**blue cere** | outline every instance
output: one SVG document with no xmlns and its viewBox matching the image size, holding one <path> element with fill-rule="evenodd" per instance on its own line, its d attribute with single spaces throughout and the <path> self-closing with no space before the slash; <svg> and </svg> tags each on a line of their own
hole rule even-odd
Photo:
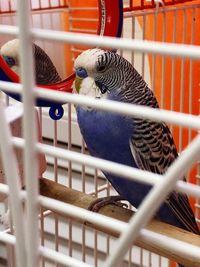
<svg viewBox="0 0 200 267">
<path fill-rule="evenodd" d="M 87 71 L 83 68 L 80 68 L 76 69 L 76 75 L 81 78 L 86 78 L 88 76 Z"/>
</svg>

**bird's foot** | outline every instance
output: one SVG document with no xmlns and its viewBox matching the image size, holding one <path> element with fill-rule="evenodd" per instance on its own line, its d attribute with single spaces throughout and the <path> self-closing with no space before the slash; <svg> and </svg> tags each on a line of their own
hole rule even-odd
<svg viewBox="0 0 200 267">
<path fill-rule="evenodd" d="M 126 207 L 127 209 L 128 205 L 119 201 L 123 200 L 127 200 L 124 197 L 120 196 L 107 196 L 109 197 L 105 197 L 99 198 L 95 200 L 89 205 L 88 210 L 95 212 L 98 212 L 100 208 L 101 208 L 109 204 L 111 204 L 115 205 L 119 207 Z"/>
</svg>

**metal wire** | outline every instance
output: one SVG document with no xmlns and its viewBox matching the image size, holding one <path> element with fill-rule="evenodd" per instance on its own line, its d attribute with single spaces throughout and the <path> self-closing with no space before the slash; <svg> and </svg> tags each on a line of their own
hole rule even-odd
<svg viewBox="0 0 200 267">
<path fill-rule="evenodd" d="M 16 243 L 17 244 L 16 249 L 16 259 L 18 267 L 22 266 L 26 266 L 26 246 L 25 242 L 24 221 L 24 215 L 23 213 L 21 199 L 19 191 L 20 189 L 20 179 L 18 173 L 17 162 L 15 157 L 13 153 L 13 148 L 11 142 L 11 135 L 9 127 L 7 124 L 2 102 L 0 102 L 0 123 L 2 128 L 0 132 L 0 143 L 2 154 L 2 159 L 3 161 L 7 179 L 7 183 L 9 186 L 11 194 L 10 195 L 11 208 L 15 226 L 15 232 L 17 240 Z M 5 186 L 1 184 L 1 188 L 6 193 Z M 10 164 L 13 164 L 11 169 Z"/>
<path fill-rule="evenodd" d="M 27 215 L 27 231 L 26 235 L 27 241 L 27 267 L 34 267 L 39 264 L 39 260 L 38 245 L 39 241 L 38 222 L 38 206 L 37 202 L 38 192 L 38 178 L 37 180 L 38 172 L 35 147 L 36 137 L 36 125 L 34 105 L 35 102 L 33 90 L 34 81 L 33 72 L 32 44 L 32 40 L 30 37 L 30 30 L 29 19 L 30 17 L 29 2 L 25 0 L 21 1 L 18 1 L 18 14 L 19 32 L 19 36 L 20 44 L 19 51 L 21 66 L 21 78 L 23 90 L 24 112 L 23 123 L 24 121 L 24 138 L 26 141 L 26 147 L 24 151 L 24 168 L 26 185 L 27 195 L 26 209 Z"/>
</svg>

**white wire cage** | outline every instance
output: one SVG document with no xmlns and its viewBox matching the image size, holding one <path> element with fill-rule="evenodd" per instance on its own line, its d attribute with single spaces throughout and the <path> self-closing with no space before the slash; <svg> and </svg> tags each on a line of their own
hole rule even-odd
<svg viewBox="0 0 200 267">
<path fill-rule="evenodd" d="M 20 194 L 18 185 L 9 191 L 14 190 L 18 209 L 20 217 L 16 213 L 13 217 L 15 225 L 15 235 L 8 234 L 9 230 L 1 231 L 1 240 L 12 245 L 17 242 L 16 258 L 12 249 L 8 246 L 8 256 L 3 252 L 2 258 L 7 258 L 9 266 L 49 266 L 114 266 L 113 259 L 109 258 L 110 262 L 105 261 L 108 255 L 113 256 L 116 252 L 116 239 L 110 236 L 69 219 L 60 217 L 50 210 L 60 210 L 68 216 L 84 218 L 96 224 L 111 225 L 116 231 L 125 233 L 126 225 L 116 221 L 106 220 L 95 214 L 42 197 L 38 197 L 37 193 L 38 183 L 36 170 L 34 124 L 34 95 L 60 100 L 64 98 L 68 103 L 85 103 L 110 110 L 138 116 L 143 115 L 158 120 L 164 120 L 170 124 L 178 141 L 179 153 L 183 150 L 187 144 L 190 144 L 199 128 L 199 121 L 198 114 L 194 112 L 193 105 L 198 106 L 199 99 L 193 99 L 199 87 L 192 88 L 195 77 L 193 72 L 200 56 L 198 48 L 194 45 L 196 24 L 200 5 L 195 3 L 190 5 L 167 7 L 157 7 L 157 9 L 138 11 L 129 11 L 124 13 L 124 26 L 123 33 L 124 39 L 114 41 L 109 38 L 101 39 L 94 36 L 86 36 L 84 40 L 74 33 L 67 35 L 63 32 L 56 32 L 47 31 L 44 25 L 40 24 L 45 31 L 29 28 L 29 24 L 24 22 L 35 15 L 30 15 L 28 4 L 21 1 L 18 5 L 19 24 L 20 28 L 19 37 L 23 45 L 21 49 L 22 61 L 22 83 L 26 90 L 24 97 L 24 136 L 26 140 L 25 153 L 25 170 L 27 194 L 27 231 L 26 236 L 22 229 L 23 212 L 20 206 Z M 39 90 L 33 94 L 32 64 L 29 69 L 25 68 L 31 60 L 31 50 L 29 44 L 29 30 L 34 40 L 40 40 L 39 44 L 45 48 L 44 40 L 52 41 L 55 37 L 60 43 L 52 43 L 49 49 L 52 59 L 56 61 L 55 46 L 61 45 L 65 42 L 74 44 L 101 45 L 120 49 L 120 53 L 129 59 L 155 91 L 160 90 L 160 103 L 162 108 L 178 111 L 182 113 L 172 113 L 168 111 L 159 112 L 133 107 L 115 106 L 115 104 L 91 102 L 86 98 Z M 42 133 L 46 146 L 39 143 L 36 147 L 37 151 L 45 153 L 47 162 L 47 169 L 43 176 L 88 194 L 102 196 L 115 193 L 98 169 L 105 168 L 116 168 L 116 166 L 99 161 L 93 161 L 85 155 L 87 152 L 78 129 L 75 115 L 70 104 L 65 108 L 65 116 L 61 121 L 55 122 L 50 119 L 45 110 L 40 110 Z M 130 248 L 121 266 L 169 266 L 168 260 L 143 249 L 128 246 Z M 180 158 L 179 164 L 173 172 L 182 171 L 196 163 L 197 167 L 186 175 L 194 181 L 196 176 L 196 183 L 199 184 L 199 140 L 197 139 Z M 1 146 L 3 159 L 3 146 L 7 144 L 7 156 L 10 160 L 8 149 L 13 142 L 16 147 L 24 147 L 23 140 L 16 138 L 8 139 L 9 135 L 3 114 L 1 124 L 6 130 L 1 133 L 1 140 L 6 140 Z M 191 247 L 175 241 L 171 246 L 175 250 L 184 254 L 198 258 L 199 251 Z M 172 24 L 162 23 L 164 28 L 160 34 L 160 21 L 164 21 L 168 15 L 178 17 L 180 12 L 182 18 L 179 22 L 183 25 L 181 41 L 177 41 L 176 35 L 180 33 L 175 19 Z M 180 182 L 176 185 L 179 190 L 184 190 L 198 198 L 195 205 L 197 221 L 199 222 L 199 188 L 187 187 Z M 181 68 L 181 73 L 189 73 L 189 84 L 185 80 L 184 75 L 179 76 L 180 80 L 180 105 L 176 106 L 176 82 L 177 68 Z M 11 34 L 15 36 L 19 33 L 16 27 L 1 27 L 0 31 L 3 36 Z M 189 23 L 191 35 L 189 43 L 185 34 L 188 15 L 192 12 L 193 23 Z M 147 232 L 140 230 L 140 235 L 145 239 L 149 239 L 158 244 L 156 233 L 151 235 Z M 123 172 L 138 179 L 145 179 L 145 175 L 124 168 Z M 166 43 L 168 27 L 173 27 L 173 45 Z M 152 40 L 146 36 L 147 25 L 152 17 L 154 22 L 152 26 Z M 10 177 L 17 176 L 17 167 L 12 169 L 12 174 L 7 167 L 8 182 Z M 51 22 L 48 29 L 60 30 L 60 26 Z M 168 247 L 171 240 L 159 236 L 160 240 Z M 58 65 L 65 76 L 65 64 L 60 60 Z M 183 103 L 185 96 L 185 87 L 188 87 L 188 103 Z M 7 90 L 21 91 L 21 86 L 15 85 Z M 166 97 L 164 92 L 170 95 L 170 104 L 165 105 Z M 43 11 L 35 11 L 40 19 L 44 16 Z M 4 89 L 12 86 L 1 82 L 0 86 Z M 185 105 L 189 107 L 189 115 L 182 114 L 185 110 Z M 52 17 L 60 11 L 51 10 L 50 15 L 52 21 Z M 166 69 L 170 67 L 166 64 L 171 64 L 172 71 L 169 76 Z M 37 209 L 38 204 L 42 207 L 39 219 Z M 0 191 L 7 192 L 8 188 L 2 185 Z M 159 41 L 164 41 L 153 46 L 150 41 Z M 157 79 L 158 69 L 161 82 L 161 86 Z M 72 47 L 72 52 L 79 52 L 79 49 Z M 170 87 L 166 85 L 168 78 L 171 82 Z M 181 62 L 177 62 L 176 56 L 181 57 Z M 82 156 L 71 152 L 82 152 Z M 3 14 L 9 18 L 15 15 Z M 189 129 L 183 133 L 183 127 Z M 156 176 L 152 183 L 157 183 Z M 124 49 L 131 49 L 125 53 Z M 176 129 L 174 125 L 181 125 Z M 10 24 L 15 25 L 15 20 Z M 147 39 L 150 42 L 142 42 Z M 188 72 L 188 61 L 190 66 Z M 12 196 L 10 200 L 12 206 Z"/>
</svg>

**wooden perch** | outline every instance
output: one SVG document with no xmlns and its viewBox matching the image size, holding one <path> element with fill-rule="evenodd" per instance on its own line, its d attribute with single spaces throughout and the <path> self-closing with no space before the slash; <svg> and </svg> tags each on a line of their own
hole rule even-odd
<svg viewBox="0 0 200 267">
<path fill-rule="evenodd" d="M 87 209 L 90 203 L 97 198 L 78 191 L 44 178 L 40 178 L 40 191 L 41 195 L 45 196 L 71 204 L 82 208 Z M 193 245 L 200 246 L 200 236 L 178 228 L 174 226 L 169 225 L 156 220 L 153 220 L 147 225 L 146 229 L 150 230 L 157 233 L 186 242 Z M 172 250 L 160 247 L 159 245 L 150 243 L 149 241 L 145 242 L 139 237 L 134 244 L 140 247 L 183 264 L 189 267 L 200 267 L 200 261 L 196 261 L 192 258 L 188 258 L 184 255 L 179 255 L 175 254 Z M 125 222 L 128 222 L 132 215 L 133 215 L 133 211 L 113 205 L 107 205 L 99 210 L 99 213 Z M 114 231 L 109 231 L 103 228 L 92 224 L 87 224 L 93 228 L 102 231 L 107 234 L 117 237 L 120 235 Z M 87 225 L 86 221 L 82 221 L 78 221 Z"/>
</svg>

